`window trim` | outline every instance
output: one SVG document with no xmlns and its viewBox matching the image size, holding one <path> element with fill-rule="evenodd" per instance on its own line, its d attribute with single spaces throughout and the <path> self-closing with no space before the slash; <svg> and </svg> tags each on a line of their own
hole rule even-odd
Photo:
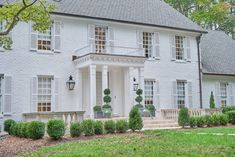
<svg viewBox="0 0 235 157">
<path fill-rule="evenodd" d="M 156 82 L 156 80 L 154 79 L 145 79 L 144 82 L 144 105 L 150 105 L 151 103 L 146 103 L 146 99 L 147 101 L 146 96 L 147 95 L 146 92 L 147 92 L 146 87 L 146 82 L 152 82 L 152 87 L 149 87 L 153 90 L 149 92 L 151 93 L 152 92 L 152 100 L 149 100 L 153 102 L 152 103 L 153 106 L 154 104 L 154 96 L 155 94 L 154 89 L 154 85 Z"/>
<path fill-rule="evenodd" d="M 149 59 L 147 60 L 154 60 L 152 59 L 156 60 L 155 59 L 153 55 L 153 51 L 154 41 L 154 32 L 147 31 L 143 31 L 142 34 L 142 39 L 143 37 L 142 41 L 142 45 L 144 50 L 144 56 L 147 58 Z M 147 42 L 151 41 L 151 45 L 149 44 L 144 44 L 145 40 L 144 39 L 145 36 L 143 35 L 146 33 L 148 33 L 148 36 L 150 33 L 151 37 L 151 38 L 152 39 Z M 147 57 L 146 54 L 145 50 L 146 51 L 144 47 L 144 45 L 147 45 L 151 47 L 147 49 L 150 50 L 151 54 L 150 52 L 151 55 Z"/>
<path fill-rule="evenodd" d="M 45 38 L 45 33 L 42 33 L 38 31 L 36 31 L 37 37 L 37 44 L 36 42 L 37 48 L 37 52 L 42 53 L 53 53 L 54 52 L 53 47 L 53 42 L 52 44 L 53 40 L 53 31 L 52 33 L 53 29 L 52 31 L 53 27 L 54 26 L 49 26 L 51 27 L 45 31 L 48 31 L 50 29 L 50 50 L 46 50 L 40 49 L 37 47 L 39 46 L 38 43 L 39 39 L 39 35 L 44 36 Z M 41 40 L 44 41 L 48 41 L 46 40 Z"/>
<path fill-rule="evenodd" d="M 228 92 L 228 83 L 226 82 L 220 82 L 220 101 L 220 106 L 227 106 L 228 104 L 229 93 Z M 225 85 L 225 92 L 224 90 L 225 95 L 222 95 L 222 89 L 221 91 L 222 87 L 221 86 L 224 85 Z M 222 100 L 223 101 L 227 102 L 224 104 L 222 104 Z"/>
<path fill-rule="evenodd" d="M 103 54 L 107 53 L 108 49 L 109 35 L 108 37 L 109 31 L 108 33 L 109 26 L 105 25 L 95 24 L 94 27 L 94 43 L 95 53 L 99 53 Z M 101 49 L 99 50 L 100 52 L 97 51 L 96 42 L 96 28 L 98 28 L 99 27 L 103 29 L 105 29 L 105 40 L 102 42 L 105 42 L 104 47 L 106 48 L 103 50 Z"/>
<path fill-rule="evenodd" d="M 184 57 L 185 53 L 185 49 L 184 42 L 185 36 L 181 35 L 176 35 L 178 34 L 174 35 L 175 41 L 174 40 L 175 44 L 175 61 L 180 63 L 184 62 L 182 63 L 186 62 L 185 58 Z M 178 47 L 181 48 L 181 49 L 182 53 L 181 51 L 182 55 L 182 59 L 177 59 L 177 50 L 176 37 L 181 37 L 182 39 L 182 47 Z"/>
</svg>

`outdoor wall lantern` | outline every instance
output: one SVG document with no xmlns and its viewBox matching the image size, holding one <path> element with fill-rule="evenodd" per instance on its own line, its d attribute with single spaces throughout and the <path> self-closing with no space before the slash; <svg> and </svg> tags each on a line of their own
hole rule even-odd
<svg viewBox="0 0 235 157">
<path fill-rule="evenodd" d="M 74 81 L 72 76 L 70 74 L 69 79 L 66 83 L 67 87 L 69 90 L 73 90 L 75 86 L 75 81 Z"/>
<path fill-rule="evenodd" d="M 133 80 L 134 84 L 133 85 L 134 91 L 137 91 L 138 89 L 139 84 L 136 82 L 136 78 L 134 76 Z"/>
</svg>

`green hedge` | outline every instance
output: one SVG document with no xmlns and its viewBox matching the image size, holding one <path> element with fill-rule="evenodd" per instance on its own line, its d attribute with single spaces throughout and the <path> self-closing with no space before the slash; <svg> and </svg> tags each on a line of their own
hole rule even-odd
<svg viewBox="0 0 235 157">
<path fill-rule="evenodd" d="M 125 120 L 118 120 L 116 123 L 116 132 L 119 133 L 126 133 L 128 129 L 128 122 Z"/>
<path fill-rule="evenodd" d="M 107 120 L 109 121 L 105 121 L 104 126 L 105 132 L 108 133 L 112 133 L 110 134 L 115 133 L 116 127 L 116 125 L 114 121 L 112 120 Z"/>
<path fill-rule="evenodd" d="M 222 108 L 222 113 L 226 113 L 230 111 L 235 111 L 235 106 L 225 106 L 223 107 Z"/>
<path fill-rule="evenodd" d="M 24 130 L 25 130 L 25 127 L 27 127 L 27 134 L 24 134 L 23 132 L 22 136 L 25 137 L 23 136 L 28 136 L 29 138 L 34 139 L 34 140 L 43 138 L 43 137 L 45 133 L 45 124 L 43 122 L 37 121 L 33 121 L 29 123 L 28 126 L 24 126 L 22 127 L 21 125 L 21 129 Z"/>
<path fill-rule="evenodd" d="M 130 112 L 129 115 L 129 129 L 131 129 L 133 131 L 137 130 L 141 130 L 143 127 L 143 121 L 141 117 L 140 113 L 137 107 L 134 106 Z"/>
<path fill-rule="evenodd" d="M 63 120 L 49 120 L 47 124 L 47 132 L 50 137 L 55 140 L 57 140 L 64 136 L 65 132 L 65 125 Z"/>
<path fill-rule="evenodd" d="M 78 123 L 72 123 L 70 127 L 70 133 L 71 137 L 79 137 L 82 133 L 82 129 L 81 124 L 77 122 Z"/>
<path fill-rule="evenodd" d="M 233 124 L 235 124 L 235 111 L 228 111 L 227 113 L 229 118 L 229 122 Z"/>
<path fill-rule="evenodd" d="M 180 112 L 179 110 L 178 124 L 183 127 L 187 126 L 189 123 L 189 117 L 188 108 L 184 107 L 181 107 Z"/>
<path fill-rule="evenodd" d="M 16 124 L 16 122 L 14 120 L 10 119 L 6 120 L 4 122 L 4 131 L 10 134 L 11 134 L 10 127 L 11 129 L 11 126 Z"/>
<path fill-rule="evenodd" d="M 83 132 L 85 135 L 86 136 L 91 136 L 95 134 L 94 125 L 94 121 L 92 120 L 86 120 L 82 121 L 81 125 L 82 123 L 82 128 Z"/>
<path fill-rule="evenodd" d="M 94 121 L 94 132 L 96 135 L 100 135 L 104 133 L 104 125 L 102 121 Z"/>
</svg>

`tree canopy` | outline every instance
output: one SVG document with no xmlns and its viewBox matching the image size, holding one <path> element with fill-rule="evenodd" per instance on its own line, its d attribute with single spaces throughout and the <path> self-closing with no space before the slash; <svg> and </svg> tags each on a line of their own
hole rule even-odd
<svg viewBox="0 0 235 157">
<path fill-rule="evenodd" d="M 0 7 L 0 22 L 3 27 L 0 30 L 0 44 L 1 46 L 2 44 L 5 49 L 10 49 L 12 42 L 11 38 L 8 36 L 9 34 L 16 25 L 20 22 L 25 22 L 27 23 L 31 21 L 33 25 L 33 29 L 42 32 L 46 30 L 50 27 L 51 23 L 50 15 L 49 13 L 53 11 L 56 7 L 52 4 L 50 4 L 45 0 L 20 0 L 20 1 L 13 3 L 7 3 L 7 0 L 4 5 Z"/>
<path fill-rule="evenodd" d="M 235 26 L 235 0 L 164 0 L 176 9 L 187 17 L 188 17 L 206 29 L 217 30 L 221 30 L 230 35 L 233 35 L 234 40 L 235 38 L 235 34 L 234 30 Z"/>
</svg>

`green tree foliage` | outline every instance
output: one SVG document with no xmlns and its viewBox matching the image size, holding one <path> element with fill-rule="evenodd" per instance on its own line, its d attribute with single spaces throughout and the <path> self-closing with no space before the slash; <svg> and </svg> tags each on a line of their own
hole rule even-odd
<svg viewBox="0 0 235 157">
<path fill-rule="evenodd" d="M 133 131 L 137 130 L 141 130 L 143 127 L 143 121 L 141 117 L 140 112 L 139 112 L 137 107 L 135 105 L 130 112 L 129 115 L 129 128 Z"/>
<path fill-rule="evenodd" d="M 235 36 L 234 30 L 235 26 L 235 0 L 184 0 L 164 0 L 172 6 L 177 10 L 194 21 L 206 29 L 217 30 L 221 30 L 228 34 L 233 35 Z"/>
<path fill-rule="evenodd" d="M 211 92 L 210 101 L 210 109 L 214 109 L 215 108 L 215 104 L 213 92 Z"/>
<path fill-rule="evenodd" d="M 8 35 L 13 28 L 20 22 L 24 22 L 28 23 L 28 22 L 32 21 L 33 25 L 33 29 L 42 32 L 46 30 L 50 27 L 51 23 L 50 15 L 49 13 L 53 11 L 56 7 L 52 4 L 50 4 L 45 0 L 21 0 L 21 1 L 10 3 L 6 3 L 1 7 L 0 8 L 0 23 L 2 23 L 4 27 L 4 29 L 0 31 L 0 44 L 2 44 L 5 49 L 10 49 L 11 47 L 12 41 L 9 37 Z"/>
</svg>

